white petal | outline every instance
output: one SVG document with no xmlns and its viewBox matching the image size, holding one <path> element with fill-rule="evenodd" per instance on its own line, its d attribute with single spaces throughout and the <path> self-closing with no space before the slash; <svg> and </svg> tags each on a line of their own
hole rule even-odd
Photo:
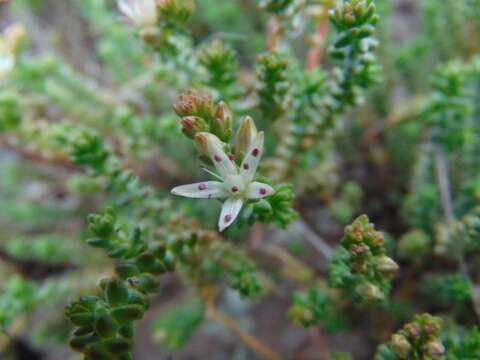
<svg viewBox="0 0 480 360">
<path fill-rule="evenodd" d="M 214 181 L 206 181 L 197 183 L 180 186 L 178 186 L 171 190 L 171 194 L 192 198 L 223 198 L 228 195 L 224 188 L 223 183 Z"/>
<path fill-rule="evenodd" d="M 246 197 L 250 199 L 257 199 L 269 196 L 275 193 L 275 192 L 274 188 L 267 184 L 259 182 L 252 182 L 250 184 L 246 194 Z"/>
<path fill-rule="evenodd" d="M 237 169 L 235 165 L 229 158 L 222 148 L 221 143 L 213 134 L 209 134 L 206 141 L 206 145 L 209 156 L 214 164 L 218 172 L 223 179 L 228 175 L 237 174 Z"/>
<path fill-rule="evenodd" d="M 243 205 L 243 198 L 228 198 L 223 204 L 218 224 L 219 230 L 222 231 L 233 223 L 237 217 Z"/>
<path fill-rule="evenodd" d="M 244 158 L 240 169 L 240 173 L 244 179 L 249 183 L 254 177 L 263 152 L 264 140 L 264 133 L 260 131 L 251 146 Z"/>
</svg>

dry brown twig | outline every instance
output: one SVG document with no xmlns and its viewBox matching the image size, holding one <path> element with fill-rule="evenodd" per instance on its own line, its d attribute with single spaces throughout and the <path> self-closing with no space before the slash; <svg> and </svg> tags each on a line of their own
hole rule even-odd
<svg viewBox="0 0 480 360">
<path fill-rule="evenodd" d="M 225 314 L 217 310 L 215 306 L 215 291 L 210 288 L 206 289 L 202 289 L 201 293 L 206 305 L 206 317 L 211 320 L 213 320 L 221 324 L 237 336 L 249 347 L 257 353 L 269 360 L 284 360 L 282 356 L 238 325 L 236 321 Z"/>
</svg>

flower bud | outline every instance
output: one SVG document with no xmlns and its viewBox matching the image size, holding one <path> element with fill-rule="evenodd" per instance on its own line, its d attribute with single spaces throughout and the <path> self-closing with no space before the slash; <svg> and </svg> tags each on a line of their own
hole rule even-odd
<svg viewBox="0 0 480 360">
<path fill-rule="evenodd" d="M 391 338 L 391 342 L 390 343 L 392 351 L 397 355 L 402 358 L 406 358 L 409 354 L 412 348 L 411 344 L 409 342 L 405 336 L 400 334 L 393 334 Z"/>
<path fill-rule="evenodd" d="M 214 111 L 214 115 L 212 123 L 212 132 L 216 134 L 220 139 L 224 141 L 228 141 L 231 135 L 232 129 L 232 114 L 227 105 L 222 101 L 215 107 Z"/>
<path fill-rule="evenodd" d="M 258 133 L 254 122 L 251 117 L 247 116 L 243 120 L 236 134 L 234 146 L 234 150 L 237 156 L 243 157 L 250 147 L 253 142 L 256 138 Z"/>
<path fill-rule="evenodd" d="M 209 127 L 205 121 L 201 118 L 196 116 L 187 116 L 181 119 L 182 129 L 183 133 L 188 137 L 192 139 L 194 139 L 195 135 L 199 132 L 207 132 L 209 131 Z"/>
<path fill-rule="evenodd" d="M 158 19 L 158 15 L 155 0 L 117 0 L 117 4 L 121 12 L 131 20 L 134 24 L 138 26 L 145 27 L 154 26 Z"/>
<path fill-rule="evenodd" d="M 438 358 L 444 355 L 445 351 L 445 347 L 439 339 L 435 337 L 433 337 L 428 340 L 424 345 L 422 349 L 429 356 L 433 358 Z"/>
<path fill-rule="evenodd" d="M 379 272 L 383 275 L 388 276 L 394 276 L 397 271 L 398 271 L 399 267 L 395 261 L 389 257 L 384 255 L 378 258 L 376 267 L 378 272 Z"/>
<path fill-rule="evenodd" d="M 370 301 L 378 300 L 383 298 L 383 294 L 378 286 L 370 282 L 365 282 L 357 286 L 356 290 L 360 295 L 361 296 L 367 300 L 372 300 Z"/>
<path fill-rule="evenodd" d="M 221 141 L 214 135 L 210 133 L 204 132 L 200 132 L 195 135 L 195 139 L 198 150 L 204 155 L 210 157 L 209 149 L 223 148 L 223 145 Z"/>
</svg>

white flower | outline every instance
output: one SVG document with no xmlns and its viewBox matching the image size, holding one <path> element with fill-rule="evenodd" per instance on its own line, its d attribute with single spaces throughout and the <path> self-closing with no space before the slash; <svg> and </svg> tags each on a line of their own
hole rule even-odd
<svg viewBox="0 0 480 360">
<path fill-rule="evenodd" d="M 117 0 L 118 6 L 121 12 L 133 21 L 136 25 L 144 27 L 153 26 L 157 21 L 158 17 L 156 5 L 156 0 Z"/>
<path fill-rule="evenodd" d="M 233 223 L 237 217 L 245 201 L 249 199 L 258 199 L 272 195 L 275 191 L 272 187 L 266 184 L 253 181 L 263 151 L 264 135 L 261 131 L 253 141 L 241 164 L 240 168 L 233 162 L 232 155 L 228 155 L 224 152 L 221 141 L 214 135 L 209 133 L 197 133 L 196 140 L 199 147 L 203 148 L 214 164 L 219 176 L 214 174 L 222 181 L 208 181 L 175 187 L 171 192 L 176 195 L 194 198 L 208 198 L 225 199 L 222 208 L 218 224 L 220 231 L 222 231 Z"/>
</svg>

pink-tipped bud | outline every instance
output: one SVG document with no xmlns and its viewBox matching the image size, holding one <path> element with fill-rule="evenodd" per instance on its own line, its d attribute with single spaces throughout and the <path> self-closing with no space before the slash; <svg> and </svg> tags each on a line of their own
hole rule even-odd
<svg viewBox="0 0 480 360">
<path fill-rule="evenodd" d="M 196 145 L 201 154 L 213 159 L 219 153 L 223 152 L 223 143 L 214 135 L 210 133 L 204 132 L 198 132 L 195 136 Z"/>
<path fill-rule="evenodd" d="M 208 124 L 214 116 L 213 101 L 210 95 L 198 95 L 194 90 L 189 90 L 184 93 L 180 95 L 177 102 L 174 106 L 174 110 L 180 117 L 191 116 L 195 116 L 203 118 Z"/>
<path fill-rule="evenodd" d="M 242 158 L 248 150 L 253 142 L 254 142 L 257 136 L 258 132 L 253 119 L 247 115 L 242 121 L 238 130 L 235 138 L 234 149 L 236 155 Z"/>
<path fill-rule="evenodd" d="M 194 138 L 196 133 L 209 131 L 209 128 L 205 121 L 202 118 L 194 116 L 186 116 L 181 119 L 183 133 L 188 137 L 192 139 Z"/>
</svg>

